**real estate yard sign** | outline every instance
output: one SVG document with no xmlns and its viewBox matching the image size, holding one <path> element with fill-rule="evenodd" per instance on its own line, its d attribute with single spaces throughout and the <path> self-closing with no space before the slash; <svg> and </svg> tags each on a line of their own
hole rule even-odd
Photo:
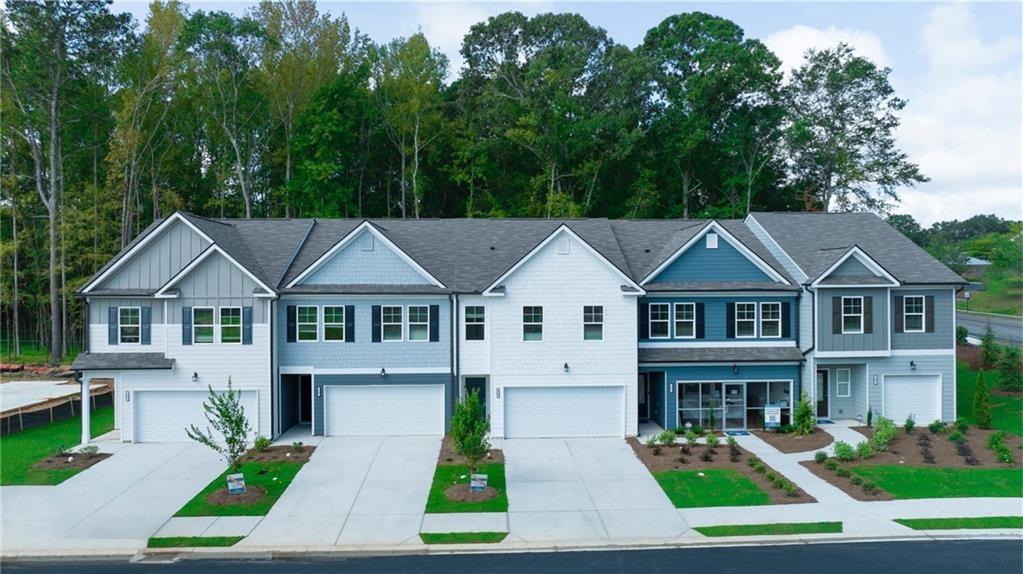
<svg viewBox="0 0 1023 574">
<path fill-rule="evenodd" d="M 244 475 L 240 473 L 235 474 L 231 474 L 227 476 L 227 484 L 229 495 L 243 494 L 247 492 L 245 484 Z"/>
<path fill-rule="evenodd" d="M 472 474 L 470 484 L 470 492 L 484 492 L 487 486 L 488 475 L 484 474 Z"/>
<path fill-rule="evenodd" d="M 764 420 L 765 428 L 771 429 L 780 427 L 781 421 L 781 407 L 774 405 L 766 405 L 764 412 Z"/>
</svg>

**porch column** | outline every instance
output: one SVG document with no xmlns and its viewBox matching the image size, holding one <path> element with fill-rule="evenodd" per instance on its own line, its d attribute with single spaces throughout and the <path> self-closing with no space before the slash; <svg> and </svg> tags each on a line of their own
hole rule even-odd
<svg viewBox="0 0 1023 574">
<path fill-rule="evenodd" d="M 82 430 L 81 441 L 82 445 L 88 445 L 91 439 L 91 431 L 90 427 L 91 423 L 90 385 L 89 379 L 80 373 L 79 378 L 81 389 L 81 412 Z"/>
</svg>

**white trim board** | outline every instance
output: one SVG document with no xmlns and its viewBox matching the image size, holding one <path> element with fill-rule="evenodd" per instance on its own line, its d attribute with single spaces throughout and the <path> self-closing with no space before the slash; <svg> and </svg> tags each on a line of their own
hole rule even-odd
<svg viewBox="0 0 1023 574">
<path fill-rule="evenodd" d="M 786 297 L 794 299 L 798 299 L 801 295 L 802 289 L 798 291 L 731 291 L 723 292 L 719 291 L 715 292 L 705 291 L 648 291 L 645 295 L 648 299 L 657 298 L 676 298 L 680 296 L 707 298 L 761 297 Z"/>
<path fill-rule="evenodd" d="M 324 368 L 293 366 L 279 366 L 279 374 L 286 375 L 379 375 L 381 369 L 385 370 L 387 374 L 451 374 L 451 369 L 447 367 L 428 367 L 424 368 L 414 367 L 390 367 L 383 365 L 379 367 L 357 368 Z"/>
<path fill-rule="evenodd" d="M 743 362 L 739 361 L 727 362 L 694 362 L 676 363 L 654 362 L 644 362 L 640 361 L 639 366 L 644 368 L 649 367 L 660 367 L 664 368 L 671 367 L 693 367 L 697 366 L 702 367 L 709 366 L 722 367 L 765 366 L 795 366 L 800 365 L 800 361 L 758 362 Z"/>
<path fill-rule="evenodd" d="M 891 351 L 885 350 L 879 350 L 877 351 L 816 351 L 815 354 L 816 358 L 866 358 L 887 357 L 891 356 Z"/>
<path fill-rule="evenodd" d="M 781 253 L 785 256 L 795 269 L 799 271 L 802 277 L 797 277 L 797 280 L 804 281 L 810 278 L 805 272 L 785 250 L 778 243 L 774 238 L 756 219 L 754 214 L 751 213 L 746 216 L 745 222 L 749 228 L 751 222 L 761 231 L 762 235 L 768 239 L 778 250 Z M 762 241 L 760 234 L 753 233 Z"/>
<path fill-rule="evenodd" d="M 215 252 L 220 254 L 266 291 L 265 294 L 254 293 L 250 296 L 257 297 L 275 297 L 274 291 L 217 245 L 212 243 L 210 246 L 177 273 L 153 295 L 157 298 L 173 298 L 177 296 L 169 295 L 165 292 L 175 285 Z"/>
<path fill-rule="evenodd" d="M 667 341 L 642 342 L 638 343 L 638 348 L 761 348 L 765 347 L 770 348 L 788 348 L 799 349 L 792 340 L 751 341 L 734 340 L 715 342 L 705 342 L 693 343 L 694 339 L 689 338 L 685 339 L 680 338 Z"/>
</svg>

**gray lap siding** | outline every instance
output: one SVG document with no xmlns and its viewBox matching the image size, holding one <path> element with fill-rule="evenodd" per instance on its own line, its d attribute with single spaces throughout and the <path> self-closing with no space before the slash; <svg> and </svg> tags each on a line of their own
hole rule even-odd
<svg viewBox="0 0 1023 574">
<path fill-rule="evenodd" d="M 313 435 L 324 435 L 324 404 L 326 393 L 323 387 L 328 386 L 343 386 L 348 385 L 371 386 L 418 385 L 444 385 L 444 409 L 445 431 L 449 430 L 454 397 L 453 390 L 453 378 L 451 374 L 445 373 L 418 373 L 414 374 L 388 374 L 383 378 L 378 374 L 342 375 L 313 375 Z"/>
</svg>

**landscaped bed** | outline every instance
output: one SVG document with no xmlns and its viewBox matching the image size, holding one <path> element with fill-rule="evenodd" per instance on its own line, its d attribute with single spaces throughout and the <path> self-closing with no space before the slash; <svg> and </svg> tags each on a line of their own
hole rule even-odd
<svg viewBox="0 0 1023 574">
<path fill-rule="evenodd" d="M 704 453 L 710 449 L 704 444 L 688 445 L 660 446 L 661 455 L 655 454 L 655 448 L 641 443 L 631 436 L 627 441 L 639 459 L 651 472 L 676 508 L 765 505 L 815 502 L 816 500 L 745 450 L 739 447 L 723 443 L 714 448 L 709 461 Z M 788 492 L 779 483 L 791 485 Z M 757 472 L 758 465 L 764 472 Z"/>
<path fill-rule="evenodd" d="M 469 468 L 464 458 L 454 452 L 451 439 L 446 436 L 443 441 L 426 507 L 426 513 L 489 512 L 506 512 L 508 508 L 503 453 L 498 449 L 491 449 L 488 457 L 478 466 L 477 473 L 487 475 L 488 481 L 486 490 L 478 493 L 471 492 L 469 488 Z"/>
<path fill-rule="evenodd" d="M 101 454 L 91 457 L 79 455 L 55 454 L 58 450 L 77 445 L 81 438 L 81 421 L 80 414 L 48 425 L 31 428 L 0 438 L 0 485 L 53 485 L 58 484 L 107 457 Z M 90 424 L 93 438 L 113 430 L 113 406 L 97 408 L 91 412 Z M 68 456 L 73 456 L 75 460 L 67 463 Z"/>
<path fill-rule="evenodd" d="M 507 537 L 508 533 L 502 532 L 470 532 L 466 533 L 421 533 L 420 536 L 423 542 L 427 544 L 465 544 L 488 543 L 497 543 L 502 541 Z"/>
<path fill-rule="evenodd" d="M 947 530 L 970 529 L 1010 529 L 1023 530 L 1023 516 L 996 516 L 994 517 L 933 518 L 917 519 L 896 519 L 895 522 L 916 530 Z"/>
<path fill-rule="evenodd" d="M 150 538 L 147 546 L 150 548 L 171 548 L 194 547 L 227 547 L 232 546 L 244 538 L 243 536 L 224 536 L 222 537 L 158 537 Z"/>
<path fill-rule="evenodd" d="M 831 444 L 834 438 L 829 434 L 818 429 L 814 432 L 806 435 L 800 435 L 793 432 L 783 432 L 755 430 L 752 434 L 763 440 L 781 452 L 786 453 L 795 453 L 819 450 Z"/>
<path fill-rule="evenodd" d="M 842 522 L 815 522 L 811 523 L 784 523 L 737 525 L 728 525 L 697 527 L 693 529 L 704 535 L 710 537 L 781 535 L 813 534 L 824 533 L 840 533 L 844 530 Z"/>
</svg>

